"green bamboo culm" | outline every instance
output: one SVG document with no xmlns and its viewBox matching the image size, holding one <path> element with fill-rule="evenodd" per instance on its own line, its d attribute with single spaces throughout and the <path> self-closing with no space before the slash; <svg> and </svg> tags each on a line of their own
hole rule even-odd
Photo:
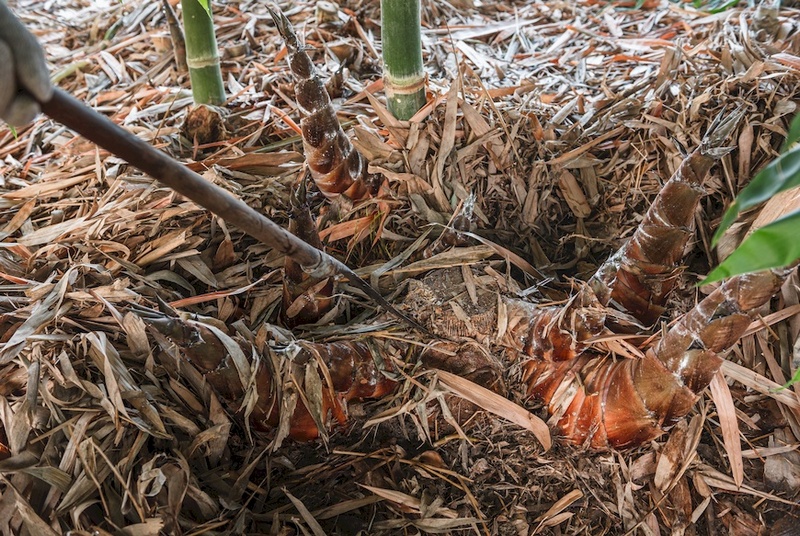
<svg viewBox="0 0 800 536">
<path fill-rule="evenodd" d="M 420 0 L 381 0 L 381 21 L 382 31 L 381 36 L 384 67 L 384 85 L 389 109 L 394 116 L 401 120 L 409 120 L 425 103 L 425 77 L 422 58 L 420 15 Z"/>
<path fill-rule="evenodd" d="M 187 60 L 190 76 L 193 97 L 196 104 L 222 105 L 226 101 L 214 28 L 207 0 L 181 0 L 182 7 Z"/>
</svg>

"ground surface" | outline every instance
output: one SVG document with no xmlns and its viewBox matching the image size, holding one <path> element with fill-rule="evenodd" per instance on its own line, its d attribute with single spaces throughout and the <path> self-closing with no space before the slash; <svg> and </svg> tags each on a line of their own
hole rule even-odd
<svg viewBox="0 0 800 536">
<path fill-rule="evenodd" d="M 252 330 L 277 317 L 282 260 L 264 247 L 42 116 L 15 134 L 0 129 L 0 343 L 15 334 L 22 344 L 0 346 L 0 420 L 8 453 L 0 463 L 0 531 L 18 534 L 98 533 L 389 534 L 444 533 L 510 534 L 797 534 L 799 400 L 792 391 L 772 392 L 770 380 L 785 382 L 799 330 L 797 279 L 791 279 L 767 316 L 772 328 L 749 335 L 731 353 L 727 375 L 743 444 L 739 457 L 725 450 L 718 415 L 725 395 L 705 396 L 677 432 L 631 452 L 588 452 L 558 444 L 546 452 L 530 433 L 490 415 L 467 429 L 468 436 L 420 434 L 420 399 L 442 388 L 422 370 L 397 397 L 355 408 L 351 430 L 335 430 L 328 443 L 285 444 L 273 452 L 269 436 L 250 439 L 239 422 L 210 396 L 189 388 L 136 316 L 125 313 L 128 302 L 153 305 L 156 295 L 180 308 Z M 366 207 L 321 219 L 329 249 L 387 291 L 405 292 L 404 280 L 433 268 L 471 265 L 535 299 L 538 287 L 565 276 L 585 279 L 629 234 L 659 188 L 723 108 L 746 107 L 747 115 L 727 155 L 707 183 L 709 194 L 697 215 L 698 239 L 689 252 L 687 273 L 665 320 L 679 317 L 703 292 L 692 286 L 718 258 L 707 246 L 722 209 L 754 173 L 775 156 L 800 98 L 800 12 L 788 7 L 776 15 L 745 8 L 709 14 L 679 3 L 541 2 L 480 3 L 424 1 L 425 53 L 431 104 L 410 124 L 395 124 L 365 97 L 369 90 L 381 101 L 378 2 L 347 2 L 338 22 L 316 27 L 311 3 L 282 4 L 327 77 L 347 57 L 340 117 L 353 130 L 360 148 L 390 185 L 380 208 L 391 210 L 379 229 Z M 276 57 L 282 46 L 262 3 L 249 1 L 214 4 L 231 114 L 228 140 L 197 148 L 179 130 L 191 101 L 186 75 L 177 74 L 158 2 L 75 2 L 11 2 L 12 7 L 42 40 L 60 86 L 285 225 L 288 188 L 302 168 L 301 144 L 284 115 L 298 122 L 288 70 Z M 470 194 L 477 196 L 475 232 L 481 239 L 425 259 L 421 254 L 438 234 Z M 340 305 L 344 321 L 355 323 L 368 304 L 346 296 Z M 729 250 L 747 227 L 741 224 L 723 247 Z M 384 411 L 392 418 L 367 426 L 363 421 Z M 512 399 L 525 404 L 521 389 L 512 389 Z M 298 335 L 322 337 L 325 329 Z"/>
</svg>

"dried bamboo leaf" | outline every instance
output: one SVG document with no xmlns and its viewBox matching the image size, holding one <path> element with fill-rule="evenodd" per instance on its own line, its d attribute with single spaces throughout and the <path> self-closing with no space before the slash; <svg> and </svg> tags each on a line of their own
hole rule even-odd
<svg viewBox="0 0 800 536">
<path fill-rule="evenodd" d="M 17 211 L 12 218 L 0 231 L 0 240 L 2 240 L 6 237 L 17 231 L 32 214 L 37 203 L 35 198 L 24 203 Z"/>
<path fill-rule="evenodd" d="M 211 331 L 219 340 L 222 343 L 232 360 L 239 377 L 242 386 L 246 386 L 250 385 L 250 381 L 253 376 L 253 371 L 250 363 L 239 344 L 226 333 L 217 327 L 210 323 L 205 323 L 204 327 Z"/>
<path fill-rule="evenodd" d="M 125 526 L 120 532 L 122 534 L 126 536 L 157 536 L 163 533 L 162 531 L 165 525 L 165 520 L 161 518 L 149 518 L 143 522 Z"/>
<path fill-rule="evenodd" d="M 546 523 L 556 516 L 562 513 L 563 510 L 575 502 L 583 497 L 583 493 L 579 490 L 575 489 L 560 498 L 543 514 L 537 517 L 536 521 L 540 523 L 544 526 L 554 526 L 546 524 Z"/>
<path fill-rule="evenodd" d="M 109 397 L 117 412 L 133 422 L 143 430 L 157 437 L 170 438 L 156 408 L 151 402 L 148 397 L 139 387 L 122 361 L 117 351 L 110 343 L 104 333 L 87 333 L 86 338 L 90 344 L 90 354 L 98 367 L 104 372 Z M 131 416 L 126 409 L 126 401 L 138 411 L 145 421 Z"/>
<path fill-rule="evenodd" d="M 27 319 L 14 333 L 11 337 L 0 349 L 0 365 L 4 364 L 15 358 L 23 349 L 27 342 L 27 339 L 36 333 L 55 318 L 56 313 L 60 307 L 68 286 L 72 283 L 77 276 L 76 269 L 69 269 L 44 299 L 34 304 L 31 314 Z"/>
<path fill-rule="evenodd" d="M 347 500 L 322 509 L 313 513 L 316 519 L 323 520 L 334 518 L 341 515 L 373 504 L 384 499 L 377 495 L 370 495 L 362 498 Z"/>
<path fill-rule="evenodd" d="M 711 487 L 723 490 L 740 493 L 748 494 L 759 498 L 790 505 L 794 504 L 793 502 L 773 494 L 760 491 L 749 486 L 745 485 L 738 486 L 730 476 L 726 475 L 707 465 L 703 465 L 699 472 L 705 484 Z"/>
<path fill-rule="evenodd" d="M 287 496 L 298 511 L 303 519 L 310 528 L 315 536 L 326 536 L 326 533 L 318 522 L 311 513 L 301 501 L 293 495 L 285 488 L 281 491 Z"/>
<path fill-rule="evenodd" d="M 712 397 L 717 408 L 717 412 L 722 430 L 723 439 L 734 482 L 737 486 L 741 486 L 744 478 L 744 472 L 738 423 L 736 412 L 731 394 L 722 372 L 718 371 L 714 376 L 710 384 Z"/>
<path fill-rule="evenodd" d="M 545 422 L 511 401 L 489 390 L 463 378 L 442 370 L 436 370 L 439 380 L 455 394 L 492 413 L 508 420 L 532 432 L 537 439 L 541 443 L 545 450 L 549 450 L 552 444 L 549 430 Z"/>
<path fill-rule="evenodd" d="M 422 506 L 421 501 L 415 497 L 399 491 L 371 486 L 361 484 L 361 487 L 368 490 L 383 499 L 391 501 L 403 507 L 408 511 L 419 513 Z M 457 518 L 458 514 L 454 511 L 446 508 L 437 508 L 434 514 L 453 519 Z"/>
<path fill-rule="evenodd" d="M 582 189 L 578 183 L 574 175 L 567 170 L 563 170 L 559 177 L 559 185 L 566 202 L 575 215 L 580 218 L 585 218 L 589 216 L 591 212 L 591 208 Z"/>
<path fill-rule="evenodd" d="M 69 177 L 57 180 L 48 180 L 44 177 L 42 181 L 18 190 L 6 192 L 0 195 L 1 198 L 16 199 L 41 199 L 55 193 L 65 191 L 92 178 L 88 172 L 93 170 L 93 166 L 72 171 Z"/>
<path fill-rule="evenodd" d="M 800 411 L 800 399 L 796 393 L 782 389 L 782 385 L 773 381 L 754 371 L 743 366 L 730 361 L 723 361 L 721 368 L 722 372 L 727 376 L 760 393 L 769 396 L 791 408 L 795 411 Z"/>
<path fill-rule="evenodd" d="M 476 137 L 483 138 L 491 133 L 492 129 L 489 124 L 477 110 L 465 100 L 459 98 L 459 105 L 464 115 L 464 119 L 468 122 Z M 493 136 L 489 136 L 482 143 L 491 156 L 498 168 L 502 170 L 509 164 L 504 157 L 504 150 L 503 143 Z"/>
<path fill-rule="evenodd" d="M 46 523 L 18 490 L 9 482 L 4 477 L 0 477 L 0 479 L 12 492 L 15 498 L 15 510 L 20 515 L 27 530 L 31 533 L 40 534 L 44 536 L 57 536 L 57 534 L 48 523 Z"/>
</svg>

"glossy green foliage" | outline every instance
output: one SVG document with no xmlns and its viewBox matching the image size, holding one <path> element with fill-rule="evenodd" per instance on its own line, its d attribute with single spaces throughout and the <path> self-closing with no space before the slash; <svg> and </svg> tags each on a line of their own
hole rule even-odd
<svg viewBox="0 0 800 536">
<path fill-rule="evenodd" d="M 735 275 L 784 266 L 791 264 L 800 258 L 800 211 L 795 211 L 757 230 L 742 243 L 727 259 L 711 272 L 701 284 L 707 284 Z M 800 186 L 800 144 L 796 144 L 800 138 L 800 113 L 791 123 L 787 137 L 783 145 L 783 154 L 760 171 L 740 193 L 724 215 L 711 244 L 716 245 L 724 233 L 736 219 L 740 212 L 766 201 L 778 193 Z"/>
<path fill-rule="evenodd" d="M 790 149 L 800 137 L 800 113 L 792 123 L 786 140 L 783 146 L 784 153 L 759 172 L 739 194 L 734 202 L 725 213 L 712 241 L 712 245 L 716 245 L 724 233 L 736 219 L 741 211 L 751 208 L 767 200 L 778 193 L 795 187 L 800 186 L 800 145 Z"/>
<path fill-rule="evenodd" d="M 797 236 L 800 232 L 800 211 L 796 211 L 757 230 L 744 241 L 725 261 L 715 268 L 701 284 L 709 284 L 736 275 L 789 265 L 800 258 L 800 240 Z"/>
</svg>

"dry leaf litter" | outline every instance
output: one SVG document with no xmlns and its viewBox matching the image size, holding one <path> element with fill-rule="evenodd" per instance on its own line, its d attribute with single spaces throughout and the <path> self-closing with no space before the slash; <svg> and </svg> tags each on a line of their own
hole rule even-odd
<svg viewBox="0 0 800 536">
<path fill-rule="evenodd" d="M 457 378 L 437 377 L 408 365 L 403 386 L 393 398 L 350 407 L 351 425 L 333 430 L 327 440 L 301 444 L 252 433 L 162 344 L 128 305 L 155 305 L 157 297 L 192 315 L 233 326 L 242 336 L 258 337 L 279 314 L 282 259 L 233 228 L 52 121 L 43 116 L 17 133 L 0 129 L 0 419 L 6 452 L 0 464 L 0 531 L 12 534 L 427 534 L 796 534 L 799 481 L 800 398 L 793 389 L 779 391 L 797 361 L 800 308 L 796 275 L 732 355 L 691 417 L 656 442 L 631 451 L 588 452 L 557 443 L 547 452 L 530 432 L 491 412 L 451 434 L 425 428 L 430 404 L 462 391 Z M 403 295 L 409 280 L 434 268 L 473 266 L 509 291 L 540 298 L 567 278 L 585 279 L 632 231 L 660 187 L 722 109 L 747 109 L 728 154 L 706 182 L 708 193 L 697 216 L 698 235 L 686 258 L 687 272 L 664 320 L 677 318 L 708 290 L 693 285 L 742 238 L 758 213 L 746 214 L 716 253 L 708 243 L 726 204 L 778 150 L 800 99 L 800 10 L 741 7 L 712 14 L 667 1 L 623 2 L 456 2 L 423 2 L 424 48 L 430 103 L 410 122 L 396 122 L 381 104 L 379 3 L 356 1 L 341 4 L 332 21 L 318 23 L 312 2 L 281 4 L 326 77 L 342 72 L 337 97 L 338 114 L 359 149 L 390 185 L 371 206 L 320 205 L 320 228 L 328 249 L 392 297 Z M 263 3 L 233 0 L 213 7 L 227 91 L 227 139 L 202 146 L 184 136 L 181 126 L 192 103 L 187 76 L 177 71 L 160 2 L 15 2 L 13 8 L 45 46 L 58 85 L 286 226 L 290 186 L 303 171 L 297 112 L 282 45 Z M 296 335 L 317 340 L 356 335 L 372 314 L 372 306 L 343 284 L 337 309 L 345 324 L 311 326 Z M 443 227 L 475 196 L 472 242 L 452 249 L 439 241 Z M 421 337 L 396 323 L 386 336 L 408 339 Z M 643 338 L 618 343 L 633 354 Z M 512 401 L 526 405 L 521 389 Z"/>
</svg>

